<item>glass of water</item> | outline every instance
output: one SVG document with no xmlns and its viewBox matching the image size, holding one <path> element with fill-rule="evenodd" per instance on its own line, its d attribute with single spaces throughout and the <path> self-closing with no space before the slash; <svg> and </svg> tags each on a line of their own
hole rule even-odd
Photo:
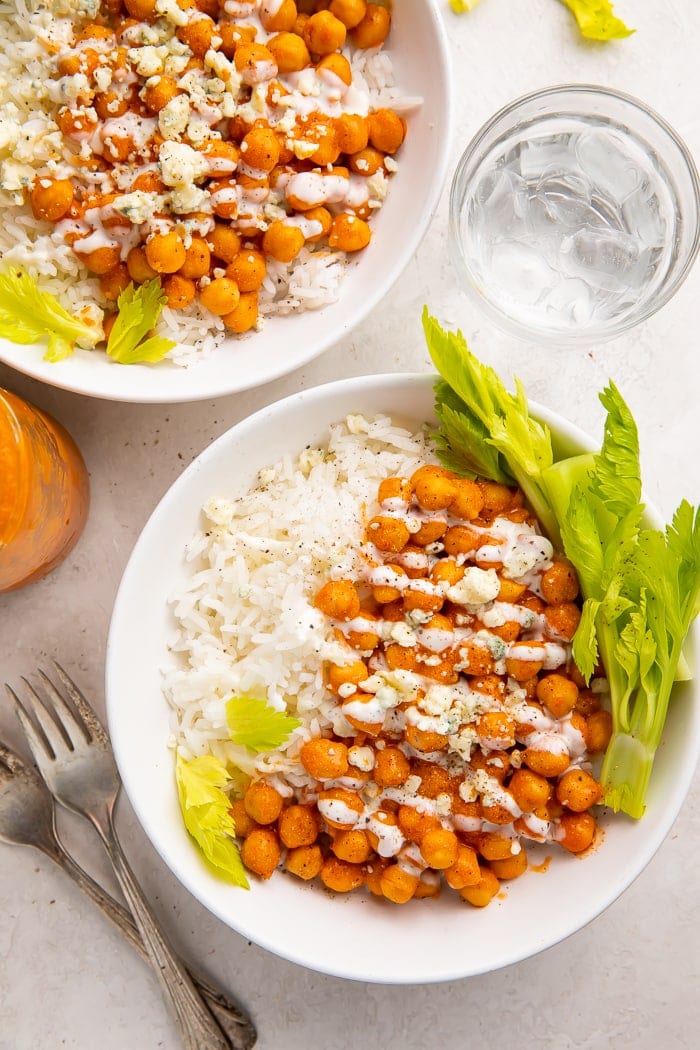
<svg viewBox="0 0 700 1050">
<path fill-rule="evenodd" d="M 668 301 L 688 274 L 700 246 L 700 180 L 686 145 L 663 119 L 632 97 L 597 86 L 573 85 L 548 88 L 518 99 L 497 113 L 476 135 L 461 158 L 453 180 L 450 202 L 450 240 L 452 255 L 469 293 L 501 328 L 524 337 L 559 346 L 598 342 L 615 337 L 655 312 Z"/>
</svg>

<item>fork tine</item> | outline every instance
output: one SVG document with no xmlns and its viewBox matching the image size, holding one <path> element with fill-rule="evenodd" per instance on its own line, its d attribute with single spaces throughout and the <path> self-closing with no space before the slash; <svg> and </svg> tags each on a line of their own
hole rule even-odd
<svg viewBox="0 0 700 1050">
<path fill-rule="evenodd" d="M 105 744 L 108 740 L 106 731 L 97 717 L 92 707 L 80 689 L 64 669 L 57 661 L 52 660 L 56 671 L 73 703 L 82 716 L 84 722 L 91 736 L 96 740 Z M 40 672 L 45 679 L 43 672 Z"/>
<path fill-rule="evenodd" d="M 76 744 L 83 744 L 91 739 L 89 729 L 80 716 L 80 712 L 76 713 L 69 705 L 63 696 L 54 684 L 40 668 L 38 673 L 42 680 L 49 704 L 47 706 L 53 709 L 62 728 L 75 748 L 76 740 L 75 734 L 79 733 L 82 738 Z"/>
<path fill-rule="evenodd" d="M 29 746 L 38 764 L 41 765 L 42 761 L 47 757 L 52 760 L 56 758 L 56 753 L 43 729 L 38 729 L 15 691 L 6 683 L 5 687 L 15 705 L 15 712 L 25 733 Z M 61 745 L 60 750 L 65 750 L 66 746 L 65 740 L 61 739 Z M 53 723 L 54 735 L 58 735 L 59 731 Z M 45 718 L 49 717 L 44 710 Z"/>
<path fill-rule="evenodd" d="M 22 678 L 30 698 L 25 704 L 25 712 L 29 708 L 35 720 L 43 731 L 56 757 L 67 749 L 73 750 L 86 742 L 86 736 L 75 716 L 59 694 L 57 703 L 53 703 L 53 696 L 43 697 L 26 678 Z M 80 734 L 80 739 L 76 739 L 76 734 Z"/>
</svg>

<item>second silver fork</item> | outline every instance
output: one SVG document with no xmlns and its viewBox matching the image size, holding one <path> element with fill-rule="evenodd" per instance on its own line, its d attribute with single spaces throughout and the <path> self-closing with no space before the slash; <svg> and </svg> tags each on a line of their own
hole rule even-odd
<svg viewBox="0 0 700 1050">
<path fill-rule="evenodd" d="M 201 998 L 183 964 L 166 941 L 121 849 L 114 826 L 114 809 L 121 783 L 107 735 L 85 697 L 63 669 L 56 663 L 56 671 L 71 702 L 71 707 L 55 684 L 40 670 L 45 693 L 42 698 L 26 679 L 27 695 L 23 700 L 7 685 L 41 775 L 55 798 L 69 809 L 89 820 L 101 838 L 131 910 L 165 996 L 172 1006 L 186 1050 L 230 1050 L 231 1045 Z"/>
</svg>

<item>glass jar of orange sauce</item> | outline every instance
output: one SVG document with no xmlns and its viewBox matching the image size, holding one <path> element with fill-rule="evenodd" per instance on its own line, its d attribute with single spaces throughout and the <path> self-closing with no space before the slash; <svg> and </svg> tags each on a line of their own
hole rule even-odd
<svg viewBox="0 0 700 1050">
<path fill-rule="evenodd" d="M 89 482 L 86 466 L 76 445 L 65 429 L 53 418 L 10 392 L 0 388 L 0 592 L 12 590 L 41 578 L 57 565 L 72 549 L 84 529 L 89 503 Z"/>
</svg>

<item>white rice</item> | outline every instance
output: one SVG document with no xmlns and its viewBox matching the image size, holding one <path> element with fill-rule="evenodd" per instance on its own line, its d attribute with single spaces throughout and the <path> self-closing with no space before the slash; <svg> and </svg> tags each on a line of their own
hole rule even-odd
<svg viewBox="0 0 700 1050">
<path fill-rule="evenodd" d="M 314 595 L 328 579 L 342 577 L 353 569 L 356 548 L 362 542 L 366 520 L 375 513 L 377 486 L 383 478 L 394 475 L 410 476 L 421 463 L 437 461 L 426 436 L 395 427 L 389 418 L 352 416 L 332 427 L 326 448 L 308 449 L 261 472 L 256 487 L 239 497 L 227 492 L 215 493 L 203 509 L 204 524 L 187 549 L 192 576 L 187 588 L 173 598 L 172 607 L 179 627 L 172 647 L 181 667 L 166 674 L 164 688 L 172 709 L 172 741 L 186 759 L 208 753 L 242 768 L 282 774 L 290 785 L 307 781 L 296 757 L 302 743 L 332 724 L 338 732 L 338 709 L 323 685 L 323 662 L 347 663 L 348 646 L 336 642 L 325 618 L 312 604 Z M 231 695 L 245 692 L 303 720 L 283 750 L 255 762 L 249 753 L 229 741 L 224 707 Z"/>
<path fill-rule="evenodd" d="M 24 198 L 38 171 L 46 171 L 47 162 L 57 177 L 70 177 L 70 170 L 61 158 L 63 154 L 62 136 L 55 119 L 60 104 L 51 100 L 52 75 L 41 36 L 63 43 L 71 41 L 70 19 L 96 13 L 98 0 L 0 0 L 0 24 L 3 38 L 0 53 L 0 205 L 4 217 L 0 229 L 0 257 L 5 265 L 16 265 L 35 277 L 41 288 L 53 294 L 72 313 L 87 309 L 99 323 L 106 301 L 100 292 L 99 281 L 88 271 L 50 223 L 35 219 Z M 268 275 L 260 295 L 258 329 L 264 325 L 266 317 L 320 308 L 337 300 L 348 260 L 343 252 L 331 252 L 326 246 L 305 247 L 293 264 L 270 263 Z M 156 330 L 178 344 L 168 355 L 175 364 L 188 365 L 208 355 L 228 337 L 222 321 L 195 303 L 185 310 L 165 310 Z M 369 94 L 372 108 L 389 105 L 403 114 L 420 104 L 421 100 L 402 97 L 395 83 L 390 54 L 382 48 L 357 53 L 345 52 L 352 65 L 355 86 Z M 369 207 L 380 208 L 386 192 L 386 177 L 375 177 Z"/>
</svg>

